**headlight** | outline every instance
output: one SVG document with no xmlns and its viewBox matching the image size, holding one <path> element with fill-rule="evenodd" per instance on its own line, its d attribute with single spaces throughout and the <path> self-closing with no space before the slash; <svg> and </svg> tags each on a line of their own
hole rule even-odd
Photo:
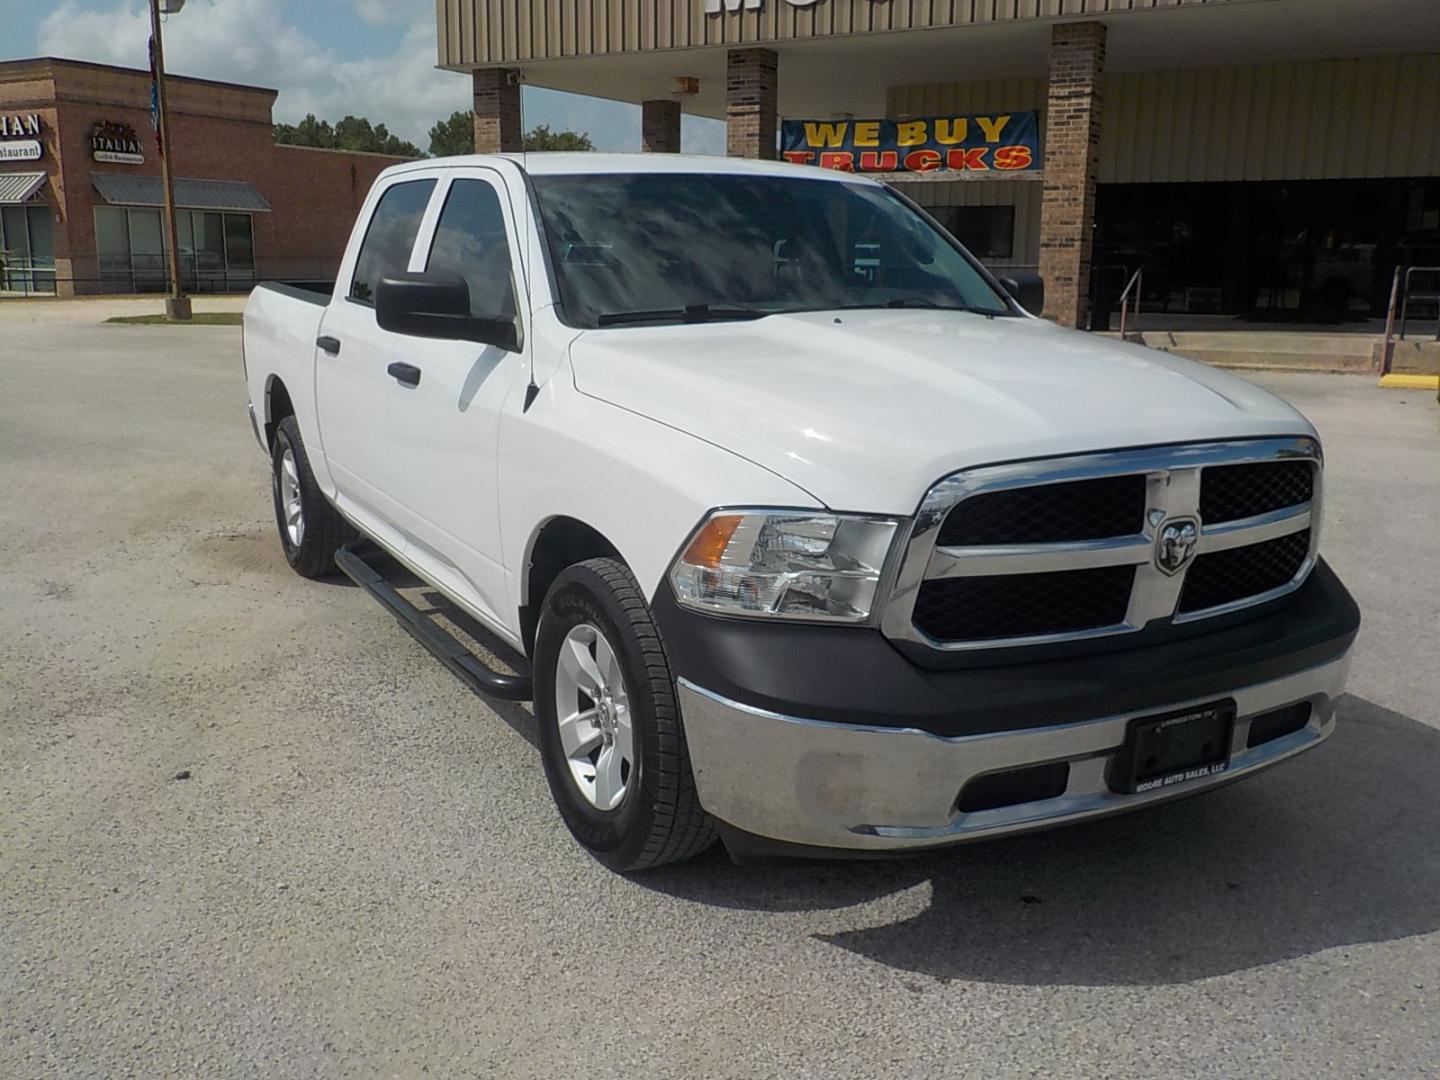
<svg viewBox="0 0 1440 1080">
<path fill-rule="evenodd" d="M 680 603 L 692 608 L 726 614 L 851 622 L 869 620 L 887 555 L 898 526 L 896 520 L 793 511 L 749 511 L 716 511 L 705 522 L 673 565 L 669 580 Z"/>
</svg>

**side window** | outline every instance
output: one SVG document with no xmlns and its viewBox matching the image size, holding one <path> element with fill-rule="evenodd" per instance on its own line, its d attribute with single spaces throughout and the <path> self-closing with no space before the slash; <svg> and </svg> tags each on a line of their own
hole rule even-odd
<svg viewBox="0 0 1440 1080">
<path fill-rule="evenodd" d="M 395 184 L 385 191 L 376 207 L 360 249 L 348 298 L 367 304 L 373 303 L 375 288 L 381 278 L 404 272 L 407 268 L 421 220 L 436 182 L 433 178 Z"/>
<path fill-rule="evenodd" d="M 511 262 L 503 216 L 496 189 L 485 181 L 460 179 L 452 183 L 438 222 L 427 266 L 427 272 L 456 274 L 464 278 L 469 287 L 471 314 L 481 317 L 511 316 L 515 313 Z"/>
</svg>

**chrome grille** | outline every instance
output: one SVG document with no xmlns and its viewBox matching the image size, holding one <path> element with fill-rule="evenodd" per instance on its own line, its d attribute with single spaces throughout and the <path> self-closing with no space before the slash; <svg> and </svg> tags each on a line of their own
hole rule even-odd
<svg viewBox="0 0 1440 1080">
<path fill-rule="evenodd" d="M 1311 538 L 1309 528 L 1301 531 L 1257 544 L 1200 555 L 1188 570 L 1178 611 L 1185 614 L 1223 606 L 1285 586 L 1298 574 L 1309 553 Z"/>
<path fill-rule="evenodd" d="M 1200 518 L 1208 525 L 1238 520 L 1309 502 L 1313 494 L 1314 468 L 1309 461 L 1282 461 L 1210 467 L 1203 471 L 1201 487 Z"/>
<path fill-rule="evenodd" d="M 935 640 L 978 640 L 1074 632 L 1122 621 L 1127 611 L 1135 573 L 1133 565 L 1029 574 L 963 577 L 928 580 L 922 584 L 914 609 L 914 625 Z"/>
<path fill-rule="evenodd" d="M 1320 500 L 1320 450 L 1312 438 L 1283 438 L 1154 448 L 967 470 L 938 482 L 922 503 L 881 624 L 887 636 L 949 651 L 1077 640 L 1134 632 L 1157 622 L 1198 620 L 1274 599 L 1298 587 L 1313 566 Z M 1177 565 L 1169 558 L 1189 544 L 1190 558 Z"/>
<path fill-rule="evenodd" d="M 978 494 L 956 506 L 946 518 L 936 542 L 942 547 L 1029 543 L 1059 543 L 1108 538 L 1136 534 L 1143 528 L 1146 505 L 1146 482 L 1142 474 L 1009 489 Z"/>
</svg>

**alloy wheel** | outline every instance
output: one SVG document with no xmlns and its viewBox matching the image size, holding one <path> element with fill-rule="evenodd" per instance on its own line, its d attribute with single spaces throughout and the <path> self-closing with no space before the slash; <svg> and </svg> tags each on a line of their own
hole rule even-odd
<svg viewBox="0 0 1440 1080">
<path fill-rule="evenodd" d="M 581 623 L 572 628 L 561 643 L 556 664 L 556 715 L 561 744 L 573 783 L 589 804 L 602 811 L 612 811 L 622 803 L 634 769 L 634 744 L 628 694 L 616 652 L 602 631 L 590 623 Z"/>
<path fill-rule="evenodd" d="M 299 548 L 303 540 L 305 527 L 298 470 L 293 448 L 286 447 L 281 458 L 279 477 L 281 504 L 284 515 L 284 522 L 289 541 L 293 548 Z"/>
</svg>

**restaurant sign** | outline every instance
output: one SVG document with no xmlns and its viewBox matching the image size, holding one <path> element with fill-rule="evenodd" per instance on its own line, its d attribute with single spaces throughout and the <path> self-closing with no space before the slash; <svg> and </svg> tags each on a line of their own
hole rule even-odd
<svg viewBox="0 0 1440 1080">
<path fill-rule="evenodd" d="M 1036 111 L 1014 113 L 928 117 L 897 120 L 888 119 L 786 120 L 782 126 L 781 149 L 785 161 L 853 172 L 925 172 L 943 170 L 971 173 L 1036 171 L 1040 166 L 1039 117 Z"/>
<path fill-rule="evenodd" d="M 138 165 L 144 163 L 143 148 L 132 125 L 108 121 L 98 121 L 92 127 L 90 137 L 93 158 L 96 162 Z"/>
<path fill-rule="evenodd" d="M 42 131 L 42 122 L 39 114 L 12 114 L 0 113 L 0 161 L 27 161 L 40 159 L 43 152 L 40 136 Z"/>
</svg>

